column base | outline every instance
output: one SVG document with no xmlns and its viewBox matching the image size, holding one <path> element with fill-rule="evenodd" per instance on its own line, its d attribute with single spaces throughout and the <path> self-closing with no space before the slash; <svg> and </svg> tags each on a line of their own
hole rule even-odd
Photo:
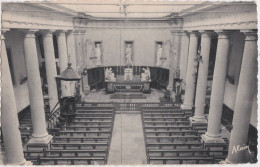
<svg viewBox="0 0 260 167">
<path fill-rule="evenodd" d="M 207 121 L 206 117 L 202 116 L 204 117 L 198 117 L 194 116 L 189 118 L 191 124 L 196 125 L 197 124 L 202 125 L 203 124 L 207 125 L 208 121 Z"/>
<path fill-rule="evenodd" d="M 35 137 L 32 136 L 32 137 L 27 144 L 28 145 L 33 144 L 48 145 L 52 139 L 54 137 L 50 135 L 47 135 L 47 136 L 39 138 Z"/>
<path fill-rule="evenodd" d="M 230 164 L 227 160 L 222 160 L 224 161 L 220 161 L 219 164 L 227 165 Z"/>
<path fill-rule="evenodd" d="M 181 107 L 181 109 L 186 110 L 192 110 L 192 107 L 194 106 L 190 105 L 182 104 Z"/>
<path fill-rule="evenodd" d="M 210 144 L 211 143 L 225 143 L 224 139 L 222 139 L 220 135 L 218 136 L 213 136 L 215 137 L 207 135 L 207 133 L 202 135 L 201 136 L 201 137 L 204 143 Z"/>
</svg>

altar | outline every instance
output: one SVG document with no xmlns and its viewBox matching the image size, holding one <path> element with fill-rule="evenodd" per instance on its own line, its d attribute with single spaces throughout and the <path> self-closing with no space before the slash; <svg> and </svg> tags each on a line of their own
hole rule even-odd
<svg viewBox="0 0 260 167">
<path fill-rule="evenodd" d="M 105 82 L 106 82 L 106 89 L 107 93 L 122 92 L 137 92 L 150 93 L 150 82 L 151 84 L 150 74 L 148 73 L 145 74 L 145 72 L 134 75 L 133 73 L 133 69 L 130 67 L 124 69 L 124 74 L 122 75 L 117 75 L 114 80 L 109 79 L 110 77 L 108 72 L 104 72 L 107 74 Z M 110 70 L 110 75 L 112 76 L 114 75 Z"/>
</svg>

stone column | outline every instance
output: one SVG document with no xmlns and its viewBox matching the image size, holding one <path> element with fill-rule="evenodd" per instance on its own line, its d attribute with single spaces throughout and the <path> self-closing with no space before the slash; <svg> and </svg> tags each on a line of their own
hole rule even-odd
<svg viewBox="0 0 260 167">
<path fill-rule="evenodd" d="M 68 54 L 69 58 L 70 56 L 70 61 L 72 64 L 72 68 L 75 70 L 77 70 L 76 52 L 76 48 L 74 47 L 76 47 L 75 42 L 75 35 L 74 31 L 70 30 L 72 31 L 68 31 L 67 34 L 67 40 Z"/>
<path fill-rule="evenodd" d="M 194 116 L 190 118 L 191 123 L 207 123 L 207 121 L 204 115 L 205 97 L 206 97 L 207 81 L 208 76 L 209 58 L 210 54 L 211 38 L 212 32 L 208 31 L 202 31 L 201 34 L 201 54 L 202 58 L 199 63 L 201 63 L 199 65 L 198 76 L 196 93 L 195 106 L 195 112 Z"/>
<path fill-rule="evenodd" d="M 186 83 L 186 76 L 187 66 L 188 58 L 189 38 L 189 34 L 185 31 L 183 31 L 181 35 L 182 35 L 181 42 L 181 49 L 180 53 L 181 51 L 180 60 L 180 78 L 183 79 L 182 83 Z"/>
<path fill-rule="evenodd" d="M 241 163 L 248 163 L 250 160 L 250 151 L 247 147 L 248 132 L 250 121 L 254 92 L 256 91 L 257 79 L 257 33 L 254 31 L 247 30 L 249 31 L 244 31 L 246 37 L 242 62 L 240 75 L 239 79 L 235 105 L 234 112 L 233 120 L 232 125 L 233 123 L 233 128 L 231 132 L 230 141 L 230 145 L 228 155 L 226 162 L 234 164 Z M 243 146 L 245 149 L 240 150 Z"/>
<path fill-rule="evenodd" d="M 28 81 L 29 96 L 30 102 L 30 107 L 31 111 L 32 121 L 33 130 L 32 137 L 29 142 L 29 144 L 34 143 L 44 144 L 48 144 L 52 138 L 53 137 L 47 134 L 46 127 L 45 114 L 44 107 L 42 90 L 41 85 L 41 81 L 40 77 L 38 60 L 36 47 L 35 34 L 36 30 L 27 30 L 29 31 L 24 31 L 24 51 L 25 55 L 26 69 Z"/>
<path fill-rule="evenodd" d="M 57 77 L 57 71 L 56 67 L 54 50 L 53 39 L 53 32 L 52 30 L 42 31 L 43 39 L 43 44 L 45 56 L 45 61 L 47 77 L 48 87 L 49 101 L 50 107 L 50 111 L 52 111 L 58 101 L 58 97 L 57 86 L 55 77 Z M 56 107 L 58 107 L 57 105 Z"/>
<path fill-rule="evenodd" d="M 86 31 L 84 30 L 80 30 L 79 33 L 79 40 L 81 44 L 80 47 L 80 52 L 82 59 L 83 62 L 82 63 L 85 68 L 87 65 L 87 58 L 86 54 L 87 56 L 86 49 L 86 44 L 85 46 L 86 42 L 85 44 L 86 40 Z"/>
<path fill-rule="evenodd" d="M 174 61 L 176 54 L 175 52 L 173 52 L 172 52 L 172 55 L 170 55 L 169 60 L 169 83 L 167 87 L 167 90 L 173 91 L 173 81 L 174 75 L 173 77 L 174 70 L 175 66 L 174 68 L 175 63 Z M 174 49 L 175 46 L 174 45 L 176 38 L 176 31 L 172 31 L 171 34 L 171 36 L 172 40 L 170 40 L 171 44 L 171 47 L 172 51 L 173 51 L 174 51 L 175 47 Z"/>
<path fill-rule="evenodd" d="M 2 82 L 1 86 L 2 90 L 1 95 L 2 95 L 1 106 L 1 114 L 2 112 L 1 118 L 2 130 L 4 142 L 6 161 L 5 163 L 9 165 L 21 165 L 25 163 L 26 161 L 24 158 L 23 150 L 22 146 L 21 135 L 19 129 L 19 125 L 17 113 L 16 103 L 15 98 L 12 81 L 10 71 L 8 60 L 7 56 L 5 43 L 3 33 L 5 32 L 2 32 L 1 39 L 1 57 L 2 63 L 1 61 L 2 67 Z"/>
<path fill-rule="evenodd" d="M 189 47 L 188 62 L 186 80 L 186 84 L 184 101 L 183 105 L 180 107 L 183 109 L 192 109 L 192 108 L 194 104 L 193 104 L 195 89 L 195 78 L 194 74 L 195 70 L 194 65 L 194 59 L 195 59 L 197 54 L 198 40 L 198 32 L 194 31 L 190 32 L 190 42 Z"/>
<path fill-rule="evenodd" d="M 224 92 L 226 80 L 227 66 L 230 38 L 229 40 L 230 35 L 230 32 L 226 31 L 218 31 L 218 43 L 216 56 L 214 73 L 213 78 L 212 91 L 211 95 L 210 108 L 208 120 L 208 126 L 207 131 L 203 136 L 202 134 L 202 138 L 206 143 L 217 142 L 224 142 L 220 135 L 220 130 L 222 111 L 223 106 Z"/>
<path fill-rule="evenodd" d="M 66 41 L 65 31 L 64 31 L 61 30 L 56 32 L 58 47 L 60 70 L 61 74 L 64 70 L 66 70 L 68 62 L 67 46 Z M 70 82 L 68 81 L 61 81 L 61 85 L 62 97 L 67 97 L 71 96 L 70 86 Z"/>
<path fill-rule="evenodd" d="M 75 41 L 75 33 L 72 31 L 68 31 L 67 34 L 67 41 L 68 53 L 69 59 L 72 64 L 72 68 L 76 71 L 77 69 L 76 56 Z M 76 93 L 75 86 L 75 85 L 77 81 L 71 81 L 70 84 L 71 84 L 70 87 L 71 95 L 74 95 Z"/>
</svg>

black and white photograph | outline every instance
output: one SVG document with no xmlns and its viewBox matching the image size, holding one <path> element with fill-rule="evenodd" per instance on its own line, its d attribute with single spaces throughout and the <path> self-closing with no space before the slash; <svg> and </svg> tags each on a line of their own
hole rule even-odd
<svg viewBox="0 0 260 167">
<path fill-rule="evenodd" d="M 239 164 L 257 166 L 258 162 L 258 54 L 258 24 L 260 7 L 258 0 L 225 1 L 185 0 L 61 0 L 1 0 L 1 77 L 0 140 L 1 146 L 0 165 L 47 166 L 72 165 L 133 166 L 154 165 L 158 166 L 173 165 L 228 165 Z"/>
</svg>

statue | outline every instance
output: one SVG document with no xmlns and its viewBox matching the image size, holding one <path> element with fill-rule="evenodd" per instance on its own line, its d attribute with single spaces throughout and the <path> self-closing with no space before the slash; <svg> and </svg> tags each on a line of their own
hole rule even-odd
<svg viewBox="0 0 260 167">
<path fill-rule="evenodd" d="M 87 95 L 89 94 L 90 90 L 90 88 L 88 84 L 88 79 L 87 68 L 84 68 L 83 72 L 81 73 L 83 81 L 83 86 L 84 94 Z"/>
<path fill-rule="evenodd" d="M 95 52 L 96 60 L 96 64 L 97 66 L 102 65 L 101 62 L 101 55 L 100 44 L 96 44 Z"/>
<path fill-rule="evenodd" d="M 144 71 L 141 75 L 141 81 L 150 81 L 150 70 L 148 66 L 147 69 L 143 68 L 143 72 Z"/>
<path fill-rule="evenodd" d="M 161 60 L 160 59 L 162 55 L 162 49 L 163 51 L 161 44 L 158 45 L 157 56 L 156 54 L 157 58 L 156 66 L 160 66 L 161 64 Z"/>
<path fill-rule="evenodd" d="M 132 65 L 132 59 L 131 61 L 132 53 L 132 47 L 131 49 L 130 44 L 128 44 L 125 52 L 126 56 L 126 65 Z"/>
<path fill-rule="evenodd" d="M 115 74 L 113 72 L 111 66 L 110 68 L 106 68 L 105 71 L 105 80 L 107 81 L 111 81 L 115 82 L 116 81 Z"/>
</svg>

